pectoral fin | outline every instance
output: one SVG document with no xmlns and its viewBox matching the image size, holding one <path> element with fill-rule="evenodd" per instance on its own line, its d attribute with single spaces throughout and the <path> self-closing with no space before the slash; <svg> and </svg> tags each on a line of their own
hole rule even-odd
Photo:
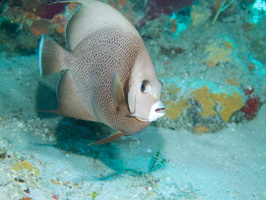
<svg viewBox="0 0 266 200">
<path fill-rule="evenodd" d="M 116 72 L 113 76 L 112 85 L 112 95 L 114 100 L 117 107 L 122 107 L 122 105 L 126 105 L 126 101 L 123 89 L 122 83 L 120 77 Z"/>
<path fill-rule="evenodd" d="M 88 144 L 88 146 L 101 144 L 105 144 L 116 140 L 123 136 L 125 136 L 125 133 L 123 132 L 117 131 L 119 132 L 117 132 L 113 134 L 111 134 L 111 135 L 96 142 Z"/>
</svg>

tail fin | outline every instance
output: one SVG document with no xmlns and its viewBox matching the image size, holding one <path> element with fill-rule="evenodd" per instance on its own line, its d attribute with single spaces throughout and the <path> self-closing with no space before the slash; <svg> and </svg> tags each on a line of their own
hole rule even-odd
<svg viewBox="0 0 266 200">
<path fill-rule="evenodd" d="M 47 35 L 43 35 L 40 42 L 39 49 L 39 66 L 40 76 L 44 76 L 62 71 L 62 70 L 66 69 L 64 65 L 64 56 L 66 52 L 61 46 L 48 36 Z"/>
</svg>

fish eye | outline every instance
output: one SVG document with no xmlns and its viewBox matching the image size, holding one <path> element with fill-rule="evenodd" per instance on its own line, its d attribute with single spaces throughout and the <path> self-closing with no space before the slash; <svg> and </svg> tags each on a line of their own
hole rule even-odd
<svg viewBox="0 0 266 200">
<path fill-rule="evenodd" d="M 146 94 L 146 93 L 150 91 L 150 85 L 149 81 L 145 80 L 144 80 L 141 85 L 141 89 L 140 87 L 142 93 Z"/>
</svg>

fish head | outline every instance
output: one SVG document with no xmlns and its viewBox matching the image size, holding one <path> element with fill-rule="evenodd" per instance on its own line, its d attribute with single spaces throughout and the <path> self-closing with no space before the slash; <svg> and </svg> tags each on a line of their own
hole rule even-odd
<svg viewBox="0 0 266 200">
<path fill-rule="evenodd" d="M 150 122 L 155 121 L 159 118 L 165 115 L 165 107 L 163 103 L 160 98 L 163 85 L 161 81 L 158 79 L 154 69 L 154 67 L 149 56 L 147 52 L 144 52 L 142 56 L 140 56 L 135 63 L 135 66 L 133 67 L 131 76 L 129 82 L 128 103 L 130 112 L 131 112 L 130 116 L 135 117 L 139 120 L 143 122 Z"/>
</svg>

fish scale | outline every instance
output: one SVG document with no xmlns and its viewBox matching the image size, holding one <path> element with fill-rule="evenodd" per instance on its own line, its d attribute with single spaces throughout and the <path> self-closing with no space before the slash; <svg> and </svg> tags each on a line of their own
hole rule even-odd
<svg viewBox="0 0 266 200">
<path fill-rule="evenodd" d="M 39 68 L 42 75 L 47 75 L 58 72 L 64 71 L 58 83 L 57 91 L 58 101 L 58 108 L 51 112 L 80 119 L 94 121 L 103 123 L 119 131 L 93 144 L 100 144 L 109 142 L 115 140 L 124 135 L 130 135 L 139 132 L 148 126 L 151 122 L 156 120 L 165 114 L 164 106 L 160 99 L 162 84 L 158 79 L 156 74 L 150 57 L 143 41 L 135 28 L 123 15 L 109 5 L 96 1 L 89 0 L 85 1 L 71 1 L 60 1 L 56 3 L 71 2 L 78 2 L 83 5 L 78 9 L 67 23 L 66 32 L 66 37 L 69 50 L 65 50 L 50 38 L 43 35 L 40 45 L 39 54 L 40 64 Z"/>
</svg>

